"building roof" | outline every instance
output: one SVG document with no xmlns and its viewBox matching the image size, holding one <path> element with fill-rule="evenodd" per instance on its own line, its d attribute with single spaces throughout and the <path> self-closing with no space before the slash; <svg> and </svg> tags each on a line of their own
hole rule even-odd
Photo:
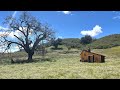
<svg viewBox="0 0 120 90">
<path fill-rule="evenodd" d="M 88 52 L 93 54 L 100 55 L 106 57 L 103 55 L 99 54 L 87 51 L 88 50 L 83 50 L 80 55 L 81 55 L 83 51 Z"/>
</svg>

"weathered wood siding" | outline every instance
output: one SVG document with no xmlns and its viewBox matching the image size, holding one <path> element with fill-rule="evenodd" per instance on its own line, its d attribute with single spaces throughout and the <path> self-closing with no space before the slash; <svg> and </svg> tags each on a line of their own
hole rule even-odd
<svg viewBox="0 0 120 90">
<path fill-rule="evenodd" d="M 83 51 L 80 56 L 81 58 L 81 60 L 79 61 L 86 62 L 99 62 L 97 63 L 101 62 L 105 62 L 105 57 L 101 55 L 92 53 L 91 52 Z"/>
<path fill-rule="evenodd" d="M 84 51 L 81 53 L 81 61 L 89 62 L 88 61 L 88 57 L 89 53 Z"/>
</svg>

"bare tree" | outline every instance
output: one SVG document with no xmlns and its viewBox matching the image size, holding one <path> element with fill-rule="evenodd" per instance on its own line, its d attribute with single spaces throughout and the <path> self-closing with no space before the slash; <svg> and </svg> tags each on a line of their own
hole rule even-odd
<svg viewBox="0 0 120 90">
<path fill-rule="evenodd" d="M 8 28 L 6 29 L 1 29 L 2 32 L 4 32 L 4 35 L 2 35 L 3 40 L 4 38 L 4 43 L 7 43 L 7 49 L 9 49 L 12 44 L 17 45 L 23 48 L 28 55 L 28 62 L 32 62 L 33 61 L 32 57 L 34 54 L 34 52 L 38 44 L 40 44 L 42 40 L 49 40 L 53 35 L 54 37 L 54 32 L 52 28 L 50 28 L 47 24 L 43 25 L 43 24 L 39 22 L 39 20 L 32 16 L 29 12 L 25 11 L 17 18 L 14 18 L 11 16 L 6 17 L 5 20 L 4 24 L 7 24 L 8 26 Z M 10 40 L 10 35 L 13 35 L 13 38 L 11 39 Z"/>
</svg>

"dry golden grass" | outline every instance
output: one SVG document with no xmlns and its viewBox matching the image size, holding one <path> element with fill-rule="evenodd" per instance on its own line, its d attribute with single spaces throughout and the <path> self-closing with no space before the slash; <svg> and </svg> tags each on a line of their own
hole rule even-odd
<svg viewBox="0 0 120 90">
<path fill-rule="evenodd" d="M 47 54 L 46 58 L 51 58 L 45 61 L 40 61 L 40 56 L 34 56 L 35 60 L 38 60 L 38 62 L 21 64 L 1 64 L 0 67 L 0 79 L 120 79 L 120 47 L 116 47 L 114 48 L 102 50 L 93 50 L 93 51 L 101 54 L 106 55 L 106 62 L 104 63 L 88 63 L 80 62 L 80 56 L 79 58 L 80 50 L 79 53 L 68 53 L 64 54 L 64 52 L 62 53 L 57 52 L 49 53 Z"/>
</svg>

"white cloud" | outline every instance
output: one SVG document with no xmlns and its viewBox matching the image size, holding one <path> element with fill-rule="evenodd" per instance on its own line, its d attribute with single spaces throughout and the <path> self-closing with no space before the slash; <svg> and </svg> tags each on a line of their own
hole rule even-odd
<svg viewBox="0 0 120 90">
<path fill-rule="evenodd" d="M 0 30 L 10 30 L 7 28 L 3 28 L 5 27 L 0 26 Z"/>
<path fill-rule="evenodd" d="M 72 15 L 71 12 L 72 11 L 56 11 L 58 12 L 62 12 L 63 14 L 70 15 L 68 14 Z"/>
<path fill-rule="evenodd" d="M 11 32 L 9 35 L 9 37 L 14 38 L 16 37 L 13 35 L 19 36 L 17 37 L 22 36 L 24 35 L 18 30 L 14 31 L 16 32 Z M 26 31 L 28 29 L 25 27 L 23 27 L 23 29 L 20 27 L 19 29 L 23 31 Z M 33 32 L 30 30 L 32 32 L 28 33 L 31 34 Z"/>
<path fill-rule="evenodd" d="M 111 11 L 115 14 L 117 14 L 111 19 L 120 19 L 120 12 L 118 11 Z"/>
<path fill-rule="evenodd" d="M 5 27 L 0 26 L 0 29 L 1 31 L 0 31 L 0 38 L 2 36 L 8 35 L 9 37 L 14 38 L 14 35 L 16 35 L 16 34 L 19 35 L 18 30 L 14 32 L 9 33 L 9 32 L 6 31 L 9 30 L 9 28 L 5 28 Z M 9 35 L 8 34 L 9 34 Z"/>
<path fill-rule="evenodd" d="M 120 11 L 111 11 L 116 14 L 120 14 Z"/>
<path fill-rule="evenodd" d="M 2 32 L 0 32 L 0 37 L 6 36 L 7 34 L 8 33 Z"/>
<path fill-rule="evenodd" d="M 17 30 L 17 31 L 9 33 L 10 32 L 0 32 L 0 37 L 8 35 L 8 38 L 15 38 L 14 34 L 15 35 L 19 37 L 21 34 L 19 33 L 21 32 Z"/>
<path fill-rule="evenodd" d="M 20 50 L 18 46 L 14 46 L 13 48 L 12 46 L 10 50 L 9 48 L 9 52 L 15 52 Z"/>
<path fill-rule="evenodd" d="M 17 46 L 15 46 L 15 49 L 19 49 L 19 47 Z"/>
<path fill-rule="evenodd" d="M 120 16 L 116 16 L 114 17 L 112 18 L 114 19 L 120 19 Z"/>
<path fill-rule="evenodd" d="M 62 36 L 58 36 L 58 38 L 62 39 L 63 37 Z"/>
<path fill-rule="evenodd" d="M 85 30 L 81 31 L 81 34 L 84 35 L 91 35 L 89 36 L 94 37 L 100 34 L 101 32 L 102 34 L 102 28 L 98 25 L 95 26 L 95 28 L 94 26 L 92 30 Z"/>
<path fill-rule="evenodd" d="M 9 34 L 8 32 L 4 32 L 10 29 L 8 28 L 10 23 L 11 23 L 11 21 L 10 19 L 8 26 L 6 28 L 1 26 L 0 25 L 0 30 L 6 30 L 1 32 L 0 33 L 0 37 L 3 36 L 7 35 L 8 33 L 10 38 L 14 38 L 14 35 L 17 35 L 18 37 L 19 33 L 18 30 L 14 32 L 12 32 Z M 16 10 L 12 15 L 13 18 L 16 16 L 17 12 Z"/>
<path fill-rule="evenodd" d="M 17 30 L 15 32 L 11 32 L 8 37 L 15 38 L 14 34 L 15 35 L 19 37 L 21 32 Z"/>
<path fill-rule="evenodd" d="M 71 12 L 69 11 L 61 11 L 65 14 L 71 14 Z"/>
<path fill-rule="evenodd" d="M 15 35 L 19 37 L 19 36 L 23 36 L 23 34 L 19 30 L 16 30 L 15 32 L 11 32 L 11 33 L 7 32 L 6 30 L 9 30 L 9 28 L 4 28 L 4 27 L 0 26 L 0 30 L 4 30 L 0 32 L 0 38 L 2 36 L 8 35 L 9 38 L 15 38 L 14 34 Z M 23 29 L 21 27 L 19 28 L 20 30 L 26 31 L 27 29 L 26 27 L 23 27 Z M 30 30 L 29 35 L 31 35 L 33 31 L 32 29 Z M 6 32 L 5 31 L 6 31 Z M 9 34 L 9 35 L 8 34 Z"/>
</svg>

